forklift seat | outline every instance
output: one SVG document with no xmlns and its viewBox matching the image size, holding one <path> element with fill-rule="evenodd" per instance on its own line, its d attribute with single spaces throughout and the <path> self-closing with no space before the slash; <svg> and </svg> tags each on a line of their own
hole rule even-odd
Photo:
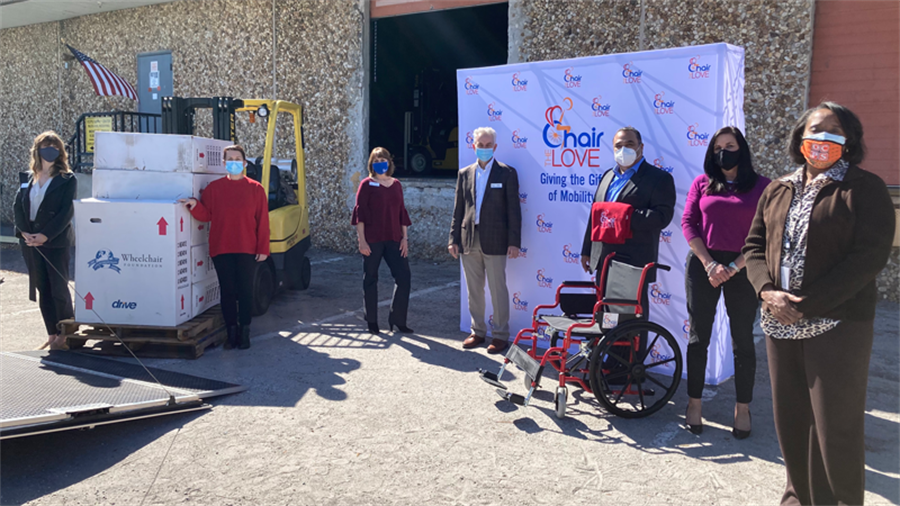
<svg viewBox="0 0 900 506">
<path fill-rule="evenodd" d="M 269 187 L 268 191 L 269 211 L 283 207 L 290 204 L 297 204 L 296 194 L 290 186 L 281 176 L 281 172 L 277 166 L 271 165 L 270 170 Z M 246 175 L 259 183 L 262 176 L 262 158 L 259 157 L 252 161 L 247 160 Z"/>
</svg>

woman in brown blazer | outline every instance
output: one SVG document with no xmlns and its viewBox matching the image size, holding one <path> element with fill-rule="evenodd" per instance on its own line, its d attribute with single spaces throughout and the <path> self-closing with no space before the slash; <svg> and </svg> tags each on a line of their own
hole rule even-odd
<svg viewBox="0 0 900 506">
<path fill-rule="evenodd" d="M 790 135 L 789 156 L 799 169 L 771 183 L 762 194 L 743 252 L 750 280 L 762 302 L 761 323 L 766 339 L 776 429 L 787 472 L 787 483 L 781 504 L 863 504 L 865 485 L 864 415 L 869 362 L 873 341 L 873 325 L 877 295 L 875 279 L 888 260 L 894 229 L 894 209 L 884 181 L 858 166 L 865 154 L 862 125 L 855 114 L 838 104 L 826 102 L 804 113 Z"/>
</svg>

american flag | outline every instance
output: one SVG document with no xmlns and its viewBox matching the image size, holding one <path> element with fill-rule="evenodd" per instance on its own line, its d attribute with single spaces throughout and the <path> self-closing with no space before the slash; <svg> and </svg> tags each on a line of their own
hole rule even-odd
<svg viewBox="0 0 900 506">
<path fill-rule="evenodd" d="M 138 100 L 137 93 L 134 87 L 125 80 L 113 72 L 91 58 L 66 43 L 67 48 L 68 48 L 85 69 L 98 96 L 107 96 L 118 95 L 127 97 L 133 100 Z"/>
</svg>

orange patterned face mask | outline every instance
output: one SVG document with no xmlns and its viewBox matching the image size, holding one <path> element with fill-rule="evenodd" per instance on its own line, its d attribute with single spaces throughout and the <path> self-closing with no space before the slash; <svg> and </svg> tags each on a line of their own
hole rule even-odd
<svg viewBox="0 0 900 506">
<path fill-rule="evenodd" d="M 827 169 L 841 159 L 845 137 L 825 132 L 822 132 L 817 134 L 805 137 L 801 145 L 800 150 L 809 165 L 816 169 Z"/>
</svg>

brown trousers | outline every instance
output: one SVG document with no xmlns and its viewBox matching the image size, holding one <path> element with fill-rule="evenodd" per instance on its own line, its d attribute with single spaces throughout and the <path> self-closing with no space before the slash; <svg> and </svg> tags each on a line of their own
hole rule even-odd
<svg viewBox="0 0 900 506">
<path fill-rule="evenodd" d="M 873 321 L 844 321 L 830 331 L 810 339 L 792 340 L 766 339 L 776 429 L 787 472 L 787 483 L 781 505 L 863 505 L 865 486 L 865 467 L 864 426 L 868 371 L 873 342 Z"/>
</svg>

